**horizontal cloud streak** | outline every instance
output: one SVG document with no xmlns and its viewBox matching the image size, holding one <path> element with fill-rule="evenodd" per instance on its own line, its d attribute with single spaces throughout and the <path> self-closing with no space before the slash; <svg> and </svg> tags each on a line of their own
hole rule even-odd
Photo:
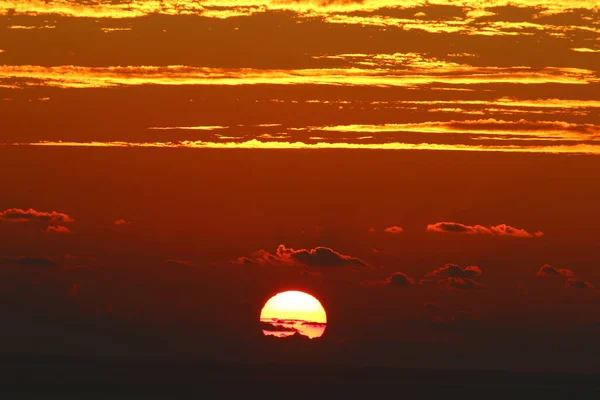
<svg viewBox="0 0 600 400">
<path fill-rule="evenodd" d="M 567 154 L 600 154 L 600 146 L 587 144 L 544 146 L 521 146 L 517 145 L 495 146 L 427 143 L 404 143 L 400 142 L 384 143 L 366 143 L 362 144 L 350 143 L 333 143 L 323 142 L 313 143 L 297 142 L 263 141 L 253 139 L 247 141 L 237 142 L 184 141 L 178 142 L 61 142 L 46 141 L 33 143 L 17 143 L 12 145 L 21 146 L 76 147 L 99 147 L 166 148 L 223 149 L 292 149 L 303 150 L 334 149 L 365 150 L 427 150 L 448 151 L 509 152 L 532 153 Z"/>
<path fill-rule="evenodd" d="M 472 226 L 454 222 L 440 222 L 427 225 L 426 230 L 430 232 L 467 234 L 474 235 L 510 236 L 528 238 L 543 236 L 543 232 L 538 231 L 531 233 L 523 229 L 518 229 L 506 224 L 501 224 L 499 225 L 486 227 L 481 225 L 474 225 Z"/>
<path fill-rule="evenodd" d="M 558 83 L 565 84 L 587 84 L 600 81 L 600 77 L 593 71 L 584 69 L 547 67 L 538 69 L 523 67 L 458 67 L 450 71 L 444 70 L 438 72 L 429 70 L 417 71 L 347 68 L 301 69 L 296 70 L 239 68 L 235 69 L 180 66 L 85 67 L 69 65 L 48 67 L 29 65 L 10 66 L 4 64 L 0 69 L 0 80 L 29 80 L 45 86 L 65 88 L 93 88 L 135 85 L 253 85 L 262 84 L 295 85 L 312 85 L 406 87 L 439 83 L 463 85 L 499 83 L 526 84 Z"/>
</svg>

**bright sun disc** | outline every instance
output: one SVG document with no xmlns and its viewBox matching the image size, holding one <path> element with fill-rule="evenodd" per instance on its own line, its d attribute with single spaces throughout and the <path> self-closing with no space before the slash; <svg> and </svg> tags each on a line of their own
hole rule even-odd
<svg viewBox="0 0 600 400">
<path fill-rule="evenodd" d="M 262 324 L 263 334 L 279 337 L 285 337 L 290 336 L 296 333 L 306 336 L 312 339 L 322 336 L 326 327 L 327 318 L 325 310 L 319 301 L 313 296 L 303 292 L 297 291 L 286 291 L 277 294 L 269 299 L 265 304 L 260 315 L 260 320 Z"/>
</svg>

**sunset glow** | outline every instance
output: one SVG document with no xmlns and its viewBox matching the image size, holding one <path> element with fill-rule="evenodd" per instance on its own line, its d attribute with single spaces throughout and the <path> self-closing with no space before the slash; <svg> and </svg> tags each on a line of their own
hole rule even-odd
<svg viewBox="0 0 600 400">
<path fill-rule="evenodd" d="M 354 391 L 355 384 L 375 389 L 384 385 L 402 397 L 465 398 L 452 392 L 470 381 L 478 394 L 503 393 L 507 399 L 547 399 L 557 392 L 593 399 L 577 391 L 589 381 L 597 393 L 600 369 L 600 0 L 0 0 L 0 311 L 3 318 L 0 345 L 2 388 L 22 398 L 54 397 L 53 388 L 68 386 L 62 395 L 102 392 L 112 399 L 134 392 L 117 380 L 141 381 L 152 394 L 172 399 L 175 386 L 190 384 L 204 397 L 230 398 L 220 390 L 251 387 L 296 393 L 301 388 L 318 397 L 331 383 Z M 431 380 L 443 379 L 441 394 L 420 390 Z M 203 389 L 212 384 L 220 387 L 216 397 Z M 511 373 L 532 372 L 512 380 Z M 576 385 L 559 386 L 562 378 Z"/>
</svg>

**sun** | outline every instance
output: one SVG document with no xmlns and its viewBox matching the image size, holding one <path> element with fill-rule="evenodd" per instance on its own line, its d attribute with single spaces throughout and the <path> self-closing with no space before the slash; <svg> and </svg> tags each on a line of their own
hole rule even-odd
<svg viewBox="0 0 600 400">
<path fill-rule="evenodd" d="M 292 290 L 279 293 L 269 299 L 265 304 L 260 315 L 260 319 L 262 326 L 263 334 L 268 336 L 285 337 L 293 335 L 297 333 L 308 337 L 312 339 L 322 336 L 325 330 L 327 321 L 327 316 L 324 308 L 320 302 L 312 295 L 299 291 Z"/>
</svg>

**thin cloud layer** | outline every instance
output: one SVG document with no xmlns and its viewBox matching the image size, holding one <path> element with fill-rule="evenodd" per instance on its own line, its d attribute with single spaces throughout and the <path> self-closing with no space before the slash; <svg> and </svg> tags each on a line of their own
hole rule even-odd
<svg viewBox="0 0 600 400">
<path fill-rule="evenodd" d="M 354 257 L 342 254 L 330 248 L 320 246 L 313 249 L 298 249 L 288 248 L 283 244 L 278 246 L 277 251 L 273 254 L 263 250 L 258 251 L 249 257 L 240 257 L 233 261 L 234 264 L 247 265 L 259 265 L 263 264 L 280 265 L 289 265 L 311 267 L 333 267 L 356 266 L 365 267 L 368 265 L 363 261 Z"/>
<path fill-rule="evenodd" d="M 426 229 L 428 232 L 447 233 L 456 233 L 460 234 L 481 235 L 504 236 L 510 236 L 526 238 L 540 237 L 543 236 L 543 232 L 538 231 L 531 233 L 523 229 L 518 229 L 506 224 L 501 224 L 499 225 L 486 227 L 481 225 L 476 225 L 472 226 L 454 222 L 440 222 L 433 224 L 429 224 Z"/>
</svg>

